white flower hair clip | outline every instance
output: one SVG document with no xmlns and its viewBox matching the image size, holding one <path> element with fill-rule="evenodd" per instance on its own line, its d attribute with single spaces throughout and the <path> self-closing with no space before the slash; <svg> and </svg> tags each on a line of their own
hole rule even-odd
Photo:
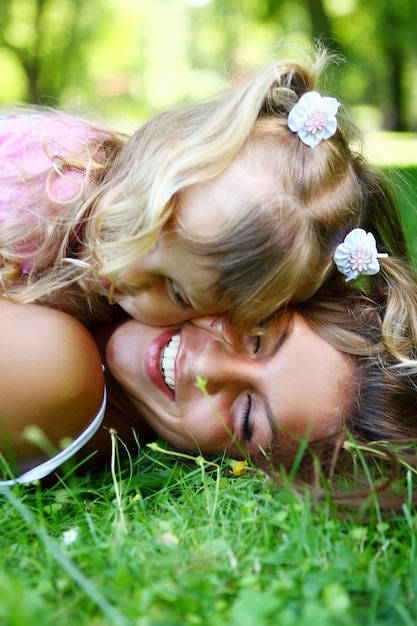
<svg viewBox="0 0 417 626">
<path fill-rule="evenodd" d="M 345 238 L 343 243 L 337 246 L 333 259 L 339 271 L 347 276 L 346 282 L 357 278 L 359 274 L 366 275 L 376 275 L 380 270 L 380 266 L 377 258 L 387 258 L 388 254 L 378 252 L 375 239 L 372 233 L 366 233 L 364 229 L 356 228 L 351 231 Z"/>
<path fill-rule="evenodd" d="M 322 139 L 327 139 L 334 135 L 337 129 L 337 124 L 336 115 L 340 104 L 335 97 L 322 97 L 318 92 L 312 91 L 304 94 L 294 106 L 289 113 L 288 118 L 288 126 L 290 130 L 298 134 L 301 141 L 312 148 L 320 143 Z"/>
</svg>

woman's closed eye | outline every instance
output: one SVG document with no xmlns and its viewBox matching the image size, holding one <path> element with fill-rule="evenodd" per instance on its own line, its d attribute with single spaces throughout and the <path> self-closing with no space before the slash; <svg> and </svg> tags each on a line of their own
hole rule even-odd
<svg viewBox="0 0 417 626">
<path fill-rule="evenodd" d="M 250 443 L 253 435 L 253 423 L 251 412 L 252 414 L 252 406 L 253 402 L 252 395 L 248 394 L 246 400 L 244 404 L 242 413 L 241 420 L 242 442 Z"/>
</svg>

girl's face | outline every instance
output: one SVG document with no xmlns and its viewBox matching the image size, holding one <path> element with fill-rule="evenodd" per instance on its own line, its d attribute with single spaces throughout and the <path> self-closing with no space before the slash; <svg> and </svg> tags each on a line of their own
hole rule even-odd
<svg viewBox="0 0 417 626">
<path fill-rule="evenodd" d="M 216 286 L 220 274 L 215 268 L 216 258 L 206 258 L 187 249 L 180 235 L 172 230 L 165 229 L 152 249 L 143 259 L 120 275 L 116 285 L 114 298 L 127 313 L 135 319 L 148 324 L 165 326 L 182 322 L 204 315 L 223 313 L 228 309 L 230 302 L 219 302 L 216 296 Z M 246 177 L 243 170 L 242 156 L 238 156 L 220 175 L 206 182 L 191 186 L 180 194 L 175 208 L 176 214 L 181 220 L 182 227 L 196 239 L 205 242 L 216 239 L 226 227 L 227 215 L 241 211 L 241 195 L 246 193 L 245 184 L 252 188 L 249 182 L 250 172 Z"/>
<path fill-rule="evenodd" d="M 160 436 L 178 448 L 216 454 L 225 451 L 237 458 L 258 452 L 260 447 L 266 451 L 286 431 L 302 437 L 308 431 L 312 440 L 338 431 L 343 425 L 343 417 L 348 407 L 353 371 L 351 361 L 313 331 L 297 313 L 291 321 L 287 318 L 271 322 L 261 337 L 243 336 L 224 321 L 214 317 L 198 318 L 176 329 L 159 329 L 131 320 L 116 328 L 106 347 L 106 360 L 108 368 L 136 410 Z M 205 381 L 206 395 L 196 385 L 197 375 Z"/>
<path fill-rule="evenodd" d="M 219 273 L 208 265 L 214 263 L 213 257 L 209 260 L 192 252 L 185 247 L 179 235 L 174 232 L 163 232 L 150 252 L 138 263 L 120 275 L 114 293 L 114 300 L 131 316 L 141 322 L 158 326 L 165 326 L 179 323 L 206 314 L 215 314 L 224 312 L 228 307 L 227 303 L 216 300 L 215 288 Z"/>
</svg>

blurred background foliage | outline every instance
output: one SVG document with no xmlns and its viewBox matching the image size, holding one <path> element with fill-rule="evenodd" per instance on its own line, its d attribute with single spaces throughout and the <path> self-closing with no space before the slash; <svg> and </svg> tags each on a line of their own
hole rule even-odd
<svg viewBox="0 0 417 626">
<path fill-rule="evenodd" d="M 159 111 L 188 100 L 206 96 L 224 85 L 232 72 L 247 70 L 270 61 L 279 54 L 277 47 L 282 42 L 308 49 L 316 39 L 344 57 L 344 62 L 334 67 L 331 76 L 331 93 L 347 104 L 360 125 L 369 128 L 403 131 L 417 131 L 417 0 L 0 0 L 0 99 L 2 103 L 29 102 L 69 108 L 103 118 L 114 118 L 128 129 Z"/>
</svg>

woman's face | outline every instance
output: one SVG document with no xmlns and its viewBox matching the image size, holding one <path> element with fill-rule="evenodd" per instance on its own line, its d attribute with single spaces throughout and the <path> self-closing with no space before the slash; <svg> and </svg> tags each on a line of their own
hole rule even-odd
<svg viewBox="0 0 417 626">
<path fill-rule="evenodd" d="M 198 318 L 178 328 L 161 329 L 130 320 L 115 329 L 106 347 L 106 360 L 108 368 L 133 405 L 159 435 L 178 448 L 206 453 L 221 453 L 225 451 L 239 459 L 245 453 L 254 454 L 261 448 L 267 450 L 282 435 L 281 431 L 303 436 L 308 430 L 310 439 L 318 438 L 338 431 L 343 425 L 343 417 L 348 407 L 353 368 L 350 360 L 314 332 L 299 314 L 295 314 L 291 320 L 287 317 L 270 322 L 263 336 L 256 338 L 242 335 L 223 320 L 214 317 Z M 205 381 L 206 395 L 196 385 L 197 376 Z"/>
</svg>

